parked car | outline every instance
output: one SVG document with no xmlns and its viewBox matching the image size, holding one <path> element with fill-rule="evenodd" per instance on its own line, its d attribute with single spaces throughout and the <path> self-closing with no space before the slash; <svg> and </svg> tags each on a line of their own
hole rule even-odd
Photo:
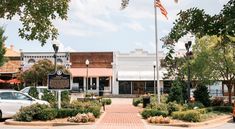
<svg viewBox="0 0 235 129">
<path fill-rule="evenodd" d="M 36 103 L 49 105 L 50 104 L 46 101 L 36 99 L 28 95 L 22 93 L 18 91 L 10 90 L 0 90 L 0 119 L 3 118 L 10 118 L 22 107 L 29 106 Z"/>
<path fill-rule="evenodd" d="M 38 93 L 38 98 L 41 99 L 41 98 L 45 89 L 46 91 L 48 87 L 46 86 L 36 86 L 37 90 L 39 94 Z M 28 92 L 29 94 L 29 90 L 31 86 L 29 86 L 24 88 L 20 91 L 23 93 L 29 95 Z"/>
<path fill-rule="evenodd" d="M 235 123 L 235 103 L 234 101 L 233 112 L 233 120 Z"/>
</svg>

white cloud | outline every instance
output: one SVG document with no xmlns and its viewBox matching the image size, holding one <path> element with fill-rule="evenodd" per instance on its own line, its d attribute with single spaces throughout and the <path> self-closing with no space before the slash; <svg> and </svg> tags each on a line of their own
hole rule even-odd
<svg viewBox="0 0 235 129">
<path fill-rule="evenodd" d="M 131 22 L 133 23 L 128 23 L 127 26 L 131 29 L 135 31 L 144 31 L 145 30 L 143 26 L 140 24 L 136 22 Z"/>
</svg>

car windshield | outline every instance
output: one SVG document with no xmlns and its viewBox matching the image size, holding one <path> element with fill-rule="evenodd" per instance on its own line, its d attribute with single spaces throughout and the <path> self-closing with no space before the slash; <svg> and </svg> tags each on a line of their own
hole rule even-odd
<svg viewBox="0 0 235 129">
<path fill-rule="evenodd" d="M 20 100 L 30 100 L 33 99 L 21 93 L 19 93 L 15 92 L 14 95 L 15 99 Z"/>
<path fill-rule="evenodd" d="M 21 92 L 26 93 L 28 93 L 30 88 L 28 87 L 27 87 L 23 89 L 22 88 Z"/>
</svg>

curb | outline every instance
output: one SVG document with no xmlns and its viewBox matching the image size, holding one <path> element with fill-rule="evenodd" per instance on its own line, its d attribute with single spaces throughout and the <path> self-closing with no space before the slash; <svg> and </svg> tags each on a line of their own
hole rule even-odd
<svg viewBox="0 0 235 129">
<path fill-rule="evenodd" d="M 187 122 L 183 123 L 178 123 L 162 124 L 158 124 L 148 123 L 147 121 L 145 122 L 149 124 L 147 125 L 160 126 L 169 126 L 184 127 L 197 127 L 211 125 L 219 123 L 217 122 L 222 123 L 224 123 L 232 119 L 232 116 L 230 115 L 225 115 L 227 116 L 222 116 L 216 119 L 210 120 L 204 122 L 192 123 Z"/>
<path fill-rule="evenodd" d="M 9 119 L 5 121 L 4 124 L 9 125 L 13 125 L 28 126 L 59 126 L 74 125 L 91 125 L 95 123 L 96 122 L 81 123 L 77 123 L 65 122 L 61 123 L 63 122 L 54 122 L 38 121 L 28 122 L 14 121 L 13 119 Z"/>
</svg>

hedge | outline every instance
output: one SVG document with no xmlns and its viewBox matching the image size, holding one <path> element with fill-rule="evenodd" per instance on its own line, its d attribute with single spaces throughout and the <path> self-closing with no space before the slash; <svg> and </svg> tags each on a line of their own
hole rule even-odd
<svg viewBox="0 0 235 129">
<path fill-rule="evenodd" d="M 111 105 L 112 101 L 110 98 L 104 98 L 101 100 L 102 104 L 107 105 Z"/>
<path fill-rule="evenodd" d="M 56 118 L 57 114 L 57 110 L 55 109 L 49 108 L 47 109 L 43 109 L 40 113 L 36 115 L 36 119 L 39 120 L 52 120 Z"/>
<path fill-rule="evenodd" d="M 155 116 L 161 116 L 166 117 L 168 113 L 169 112 L 163 111 L 158 110 L 156 109 L 145 109 L 141 114 L 144 119 L 147 119 L 148 117 Z"/>
<path fill-rule="evenodd" d="M 181 111 L 173 112 L 172 115 L 173 118 L 176 119 L 182 120 L 190 122 L 197 122 L 201 121 L 201 115 L 200 111 L 194 110 L 189 110 L 187 111 Z"/>
</svg>

